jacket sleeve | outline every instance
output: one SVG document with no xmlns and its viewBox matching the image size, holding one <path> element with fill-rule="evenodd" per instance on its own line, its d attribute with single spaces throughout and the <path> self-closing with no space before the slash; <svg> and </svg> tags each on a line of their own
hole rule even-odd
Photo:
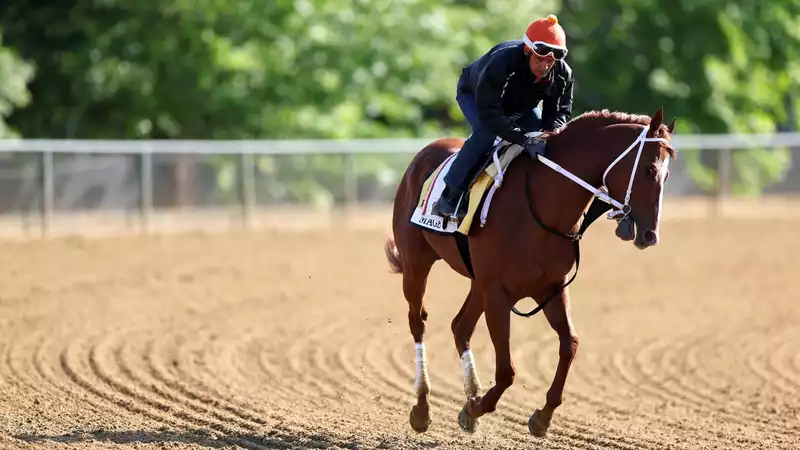
<svg viewBox="0 0 800 450">
<path fill-rule="evenodd" d="M 523 131 L 519 130 L 510 118 L 505 115 L 502 106 L 502 95 L 509 78 L 514 75 L 509 59 L 512 55 L 509 50 L 501 50 L 492 55 L 485 68 L 479 76 L 475 95 L 479 118 L 489 131 L 514 144 L 522 146 L 527 139 Z"/>
<path fill-rule="evenodd" d="M 563 91 L 555 93 L 555 95 L 546 97 L 543 102 L 542 123 L 542 131 L 553 131 L 564 126 L 570 120 L 572 115 L 573 99 L 573 80 L 570 74 L 565 77 L 565 85 Z"/>
</svg>

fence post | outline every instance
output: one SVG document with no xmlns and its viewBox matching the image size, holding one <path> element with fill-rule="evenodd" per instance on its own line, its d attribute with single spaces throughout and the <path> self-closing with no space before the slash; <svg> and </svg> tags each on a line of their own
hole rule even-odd
<svg viewBox="0 0 800 450">
<path fill-rule="evenodd" d="M 350 214 L 354 213 L 355 211 L 358 200 L 358 180 L 356 156 L 354 153 L 344 153 L 344 198 L 346 211 Z"/>
<path fill-rule="evenodd" d="M 717 189 L 714 207 L 714 213 L 717 217 L 723 215 L 724 203 L 731 192 L 732 162 L 732 158 L 733 150 L 728 148 L 718 149 L 717 168 Z"/>
<path fill-rule="evenodd" d="M 241 176 L 239 177 L 240 183 L 241 202 L 242 224 L 244 228 L 251 229 L 253 225 L 253 212 L 256 201 L 255 182 L 255 169 L 254 156 L 252 152 L 243 151 L 240 157 L 240 170 Z"/>
<path fill-rule="evenodd" d="M 41 233 L 43 238 L 47 238 L 52 230 L 52 226 L 54 205 L 54 156 L 52 152 L 48 151 L 42 151 L 42 169 L 41 178 L 42 182 L 41 191 Z"/>
<path fill-rule="evenodd" d="M 140 219 L 141 231 L 148 234 L 151 229 L 153 199 L 153 157 L 150 150 L 146 149 L 141 153 L 139 158 L 140 162 L 140 178 L 139 182 L 140 192 Z"/>
</svg>

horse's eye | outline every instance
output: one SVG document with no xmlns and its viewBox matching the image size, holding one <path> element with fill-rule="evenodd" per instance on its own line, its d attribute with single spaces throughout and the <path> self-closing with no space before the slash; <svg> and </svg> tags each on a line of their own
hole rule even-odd
<svg viewBox="0 0 800 450">
<path fill-rule="evenodd" d="M 645 171 L 648 176 L 652 176 L 654 173 L 655 172 L 653 168 L 651 167 L 647 167 L 645 170 Z"/>
</svg>

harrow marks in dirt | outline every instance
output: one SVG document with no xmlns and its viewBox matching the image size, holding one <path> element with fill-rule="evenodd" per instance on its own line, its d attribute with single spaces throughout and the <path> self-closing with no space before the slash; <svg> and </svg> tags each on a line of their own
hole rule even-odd
<svg viewBox="0 0 800 450">
<path fill-rule="evenodd" d="M 614 239 L 612 230 L 602 223 L 583 243 L 585 262 L 572 290 L 574 317 L 581 342 L 561 407 L 545 440 L 528 435 L 526 419 L 542 403 L 557 361 L 558 341 L 542 317 L 512 321 L 512 349 L 518 377 L 493 414 L 484 417 L 479 433 L 466 436 L 455 421 L 463 403 L 461 368 L 448 326 L 469 286 L 442 266 L 433 270 L 426 299 L 430 317 L 426 339 L 432 388 L 433 424 L 425 435 L 412 432 L 406 419 L 413 401 L 414 351 L 398 276 L 389 274 L 382 254 L 382 233 L 326 233 L 77 240 L 7 244 L 0 258 L 6 274 L 0 284 L 0 446 L 42 448 L 54 447 L 221 448 L 492 448 L 611 449 L 793 448 L 800 438 L 800 292 L 794 287 L 800 243 L 794 232 L 798 221 L 770 221 L 770 233 L 757 221 L 665 223 L 663 245 L 642 253 Z M 482 319 L 472 342 L 484 389 L 493 383 L 493 351 Z"/>
</svg>

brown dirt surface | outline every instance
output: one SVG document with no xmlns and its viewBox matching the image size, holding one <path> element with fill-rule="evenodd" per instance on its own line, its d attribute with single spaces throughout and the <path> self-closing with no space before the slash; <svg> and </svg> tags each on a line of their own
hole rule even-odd
<svg viewBox="0 0 800 450">
<path fill-rule="evenodd" d="M 574 318 L 581 344 L 560 406 L 545 439 L 528 434 L 527 417 L 542 404 L 557 362 L 558 340 L 542 316 L 512 319 L 512 351 L 518 378 L 474 436 L 460 431 L 456 418 L 463 403 L 461 367 L 449 327 L 468 289 L 468 283 L 439 262 L 430 277 L 426 301 L 430 315 L 426 340 L 432 386 L 432 424 L 427 434 L 414 434 L 407 421 L 413 403 L 414 351 L 399 275 L 390 275 L 383 251 L 384 231 L 310 230 L 301 232 L 201 233 L 149 237 L 61 238 L 44 241 L 6 241 L 0 259 L 0 446 L 11 448 L 243 448 L 630 449 L 796 449 L 800 439 L 800 225 L 800 218 L 672 221 L 663 224 L 661 245 L 643 252 L 614 238 L 612 225 L 602 220 L 592 227 L 583 242 L 581 271 L 571 289 Z M 484 389 L 494 380 L 494 353 L 482 318 L 472 343 Z M 528 298 L 517 306 L 526 311 L 534 303 Z"/>
</svg>

